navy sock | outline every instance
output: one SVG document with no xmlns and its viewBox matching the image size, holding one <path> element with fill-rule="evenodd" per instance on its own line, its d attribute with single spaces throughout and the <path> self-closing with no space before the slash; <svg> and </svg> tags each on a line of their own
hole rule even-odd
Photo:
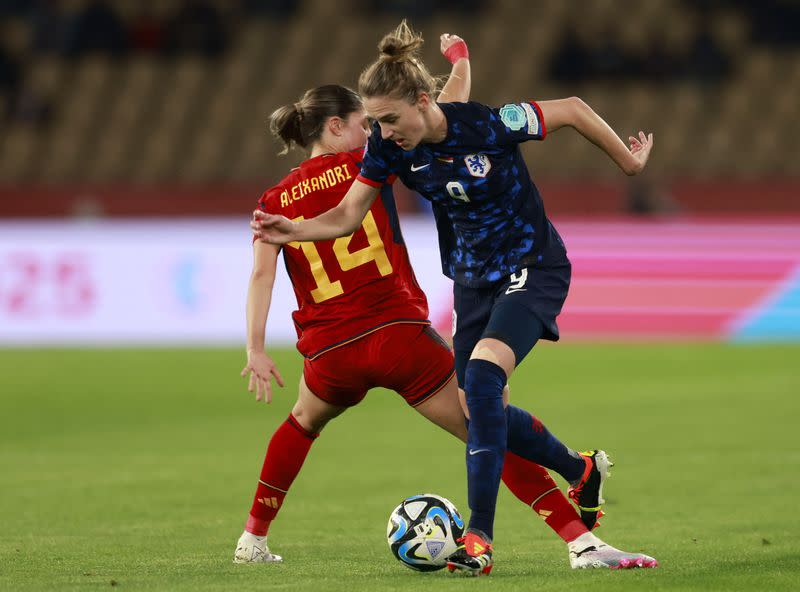
<svg viewBox="0 0 800 592">
<path fill-rule="evenodd" d="M 465 376 L 465 388 L 467 405 L 471 419 L 468 427 L 467 450 L 466 458 L 467 468 L 469 506 L 471 510 L 469 528 L 480 530 L 491 539 L 493 535 L 493 526 L 497 497 L 506 448 L 507 434 L 506 415 L 503 408 L 502 394 L 507 378 L 504 370 L 494 363 L 478 359 L 468 361 Z"/>
<path fill-rule="evenodd" d="M 553 435 L 549 431 L 539 420 L 523 409 L 510 405 L 506 409 L 508 432 L 508 450 L 519 456 L 555 471 L 569 482 L 573 482 L 581 478 L 585 467 L 585 462 L 581 456 L 567 447 Z"/>
<path fill-rule="evenodd" d="M 519 408 L 509 405 L 506 410 L 507 424 L 507 450 L 515 454 L 542 466 L 556 471 L 569 482 L 573 483 L 581 478 L 585 467 L 585 462 L 582 457 L 555 438 L 539 420 L 527 412 Z M 544 442 L 539 448 L 531 435 L 541 437 Z M 465 424 L 469 430 L 470 421 L 465 418 Z M 532 435 L 529 428 L 533 429 Z"/>
</svg>

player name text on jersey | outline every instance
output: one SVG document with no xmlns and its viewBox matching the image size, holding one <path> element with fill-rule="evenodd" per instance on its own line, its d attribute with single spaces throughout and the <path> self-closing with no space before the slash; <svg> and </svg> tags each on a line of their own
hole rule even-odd
<svg viewBox="0 0 800 592">
<path fill-rule="evenodd" d="M 346 165 L 337 165 L 316 176 L 304 180 L 294 185 L 289 189 L 282 191 L 280 195 L 280 203 L 281 207 L 285 207 L 313 192 L 323 189 L 327 189 L 345 181 L 352 180 L 353 176 Z"/>
</svg>

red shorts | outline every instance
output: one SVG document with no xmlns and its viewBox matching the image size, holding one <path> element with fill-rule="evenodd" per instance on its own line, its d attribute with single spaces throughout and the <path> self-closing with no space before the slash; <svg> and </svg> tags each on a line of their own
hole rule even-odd
<svg viewBox="0 0 800 592">
<path fill-rule="evenodd" d="M 417 406 L 440 391 L 454 374 L 454 359 L 450 348 L 430 326 L 417 324 L 395 324 L 383 328 L 344 346 L 333 349 L 312 360 L 306 359 L 304 365 L 304 378 L 309 389 L 320 399 L 337 406 L 353 406 L 360 402 L 370 388 L 381 387 L 396 391 L 412 406 Z"/>
</svg>

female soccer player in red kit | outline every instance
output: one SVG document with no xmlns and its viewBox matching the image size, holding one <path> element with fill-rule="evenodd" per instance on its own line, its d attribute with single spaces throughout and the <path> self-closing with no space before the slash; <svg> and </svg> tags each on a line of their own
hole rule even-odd
<svg viewBox="0 0 800 592">
<path fill-rule="evenodd" d="M 465 442 L 468 434 L 458 397 L 452 352 L 430 326 L 426 298 L 416 282 L 402 238 L 389 180 L 367 213 L 359 229 L 351 235 L 334 240 L 285 244 L 284 257 L 299 305 L 292 317 L 298 330 L 298 350 L 306 357 L 297 401 L 288 419 L 272 435 L 244 533 L 238 542 L 233 561 L 240 563 L 282 561 L 267 546 L 266 535 L 314 440 L 328 421 L 362 400 L 370 388 L 382 386 L 396 391 L 420 414 Z M 297 220 L 312 218 L 339 204 L 359 172 L 370 125 L 359 96 L 347 88 L 331 85 L 309 90 L 298 103 L 278 109 L 271 117 L 271 129 L 289 148 L 293 143 L 308 150 L 309 158 L 260 198 L 259 209 Z M 573 567 L 616 567 L 633 565 L 644 556 L 614 550 L 588 531 L 594 526 L 594 513 L 588 525 L 582 521 L 542 466 L 516 455 L 510 443 L 502 480 L 518 498 L 533 508 L 561 538 L 569 544 L 581 539 L 586 549 L 571 562 Z M 259 400 L 271 401 L 271 377 L 283 386 L 281 375 L 264 349 L 265 327 L 280 247 L 256 240 L 247 304 L 248 362 L 242 373 Z M 468 100 L 470 81 L 467 45 L 457 36 L 442 35 L 441 51 L 453 64 L 451 75 L 439 98 L 440 102 Z M 603 474 L 588 462 L 582 485 L 587 505 L 599 506 Z M 531 429 L 545 429 L 532 417 Z"/>
</svg>

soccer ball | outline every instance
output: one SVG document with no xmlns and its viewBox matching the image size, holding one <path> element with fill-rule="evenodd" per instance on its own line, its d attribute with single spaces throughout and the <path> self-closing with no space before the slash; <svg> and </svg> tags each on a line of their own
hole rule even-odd
<svg viewBox="0 0 800 592">
<path fill-rule="evenodd" d="M 434 494 L 422 494 L 407 498 L 396 507 L 390 516 L 387 528 L 387 540 L 392 554 L 403 564 L 412 569 L 420 571 L 435 571 L 445 567 L 447 557 L 453 553 L 458 547 L 457 539 L 463 537 L 464 523 L 457 509 L 449 500 Z"/>
</svg>

